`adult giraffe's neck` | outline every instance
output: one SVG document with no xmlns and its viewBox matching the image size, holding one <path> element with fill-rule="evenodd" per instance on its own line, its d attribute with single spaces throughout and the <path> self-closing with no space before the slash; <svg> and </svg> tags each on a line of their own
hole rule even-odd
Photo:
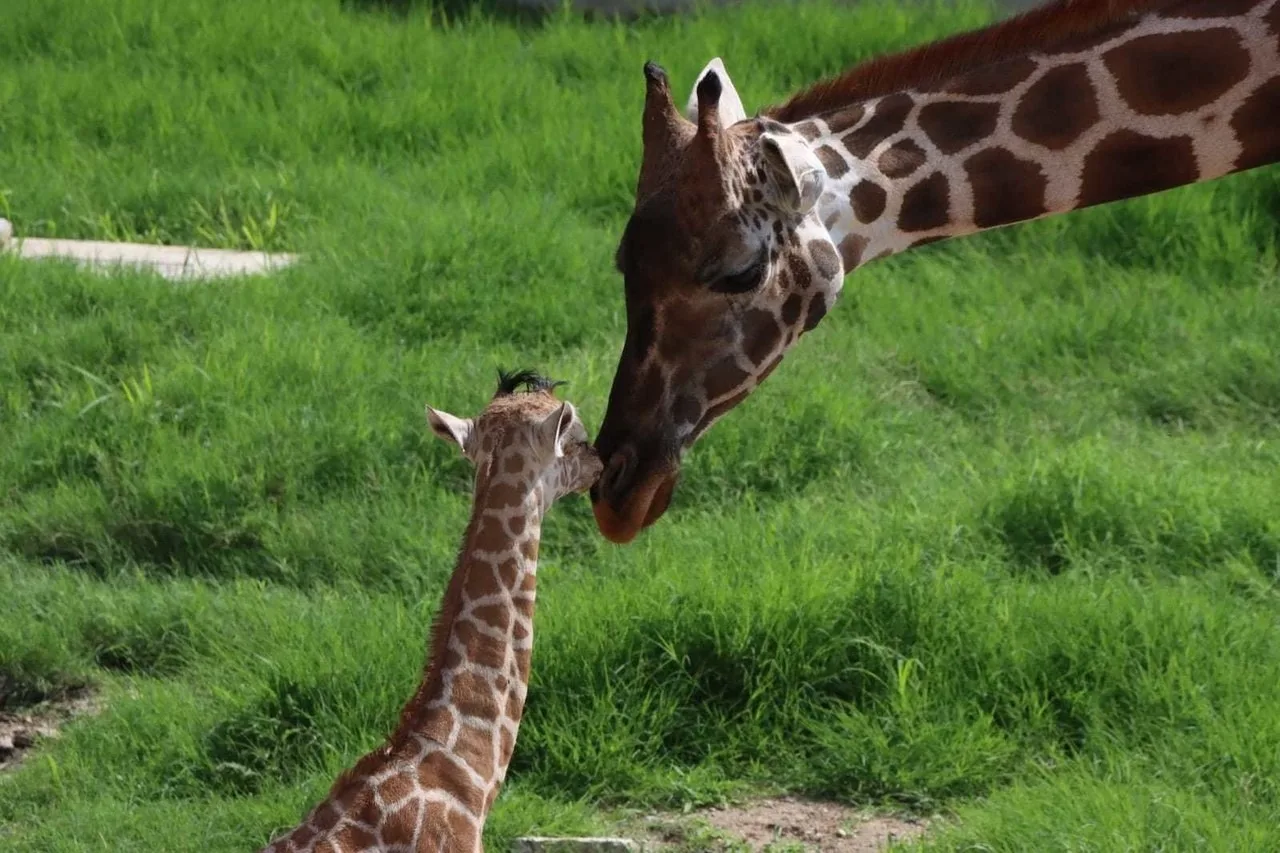
<svg viewBox="0 0 1280 853">
<path fill-rule="evenodd" d="M 927 243 L 1203 181 L 1280 160 L 1280 0 L 1186 0 L 1155 5 L 1157 11 L 1106 24 L 1055 43 L 1052 52 L 1019 51 L 971 66 L 965 72 L 911 88 L 827 109 L 820 115 L 790 122 L 808 140 L 828 172 L 828 187 L 819 203 L 819 214 L 840 250 L 847 273 L 859 265 Z"/>
</svg>

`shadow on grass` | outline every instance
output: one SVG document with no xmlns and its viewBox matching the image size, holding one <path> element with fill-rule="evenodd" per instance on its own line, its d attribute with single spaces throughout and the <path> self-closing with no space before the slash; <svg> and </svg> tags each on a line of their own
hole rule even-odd
<svg viewBox="0 0 1280 853">
<path fill-rule="evenodd" d="M 351 12 L 380 14 L 401 17 L 416 13 L 427 13 L 449 20 L 474 16 L 498 18 L 519 23 L 535 24 L 545 19 L 547 14 L 544 10 L 522 6 L 508 0 L 339 0 L 343 9 Z"/>
<path fill-rule="evenodd" d="M 1171 574 L 1193 574 L 1240 557 L 1264 571 L 1280 564 L 1280 530 L 1266 518 L 1265 509 L 1211 502 L 1200 506 L 1186 504 L 1186 497 L 1158 492 L 1160 485 L 1149 486 L 1146 494 L 1132 483 L 1113 482 L 1097 474 L 1077 473 L 1060 468 L 1041 473 L 992 502 L 985 513 L 990 530 L 1006 548 L 1014 565 L 1022 570 L 1039 570 L 1055 576 L 1075 566 L 1080 560 L 1115 559 L 1154 566 Z"/>
<path fill-rule="evenodd" d="M 33 669 L 11 661 L 8 665 L 8 671 L 0 672 L 0 711 L 11 711 L 76 696 L 88 690 L 89 686 L 85 680 L 63 673 L 38 673 Z"/>
<path fill-rule="evenodd" d="M 551 18 L 565 14 L 577 15 L 589 21 L 621 20 L 631 22 L 682 12 L 687 13 L 695 10 L 698 5 L 734 5 L 742 0 L 657 0 L 569 0 L 526 0 L 522 3 L 517 0 L 341 0 L 342 7 L 350 12 L 380 14 L 403 17 L 419 13 L 426 13 L 450 21 L 476 17 L 498 19 L 508 22 L 533 26 L 539 25 Z"/>
<path fill-rule="evenodd" d="M 323 713 L 322 708 L 333 701 L 340 685 L 279 678 L 272 683 L 267 693 L 255 702 L 216 725 L 202 741 L 204 763 L 197 767 L 194 774 L 203 789 L 231 796 L 249 796 L 257 793 L 265 786 L 298 778 L 305 769 L 320 763 L 324 753 L 324 738 L 317 720 Z"/>
<path fill-rule="evenodd" d="M 107 670 L 137 675 L 160 676 L 173 675 L 185 668 L 191 657 L 203 649 L 204 643 L 182 611 L 169 612 L 138 611 L 115 617 L 99 613 L 91 614 L 81 629 L 81 634 L 95 664 Z"/>
</svg>

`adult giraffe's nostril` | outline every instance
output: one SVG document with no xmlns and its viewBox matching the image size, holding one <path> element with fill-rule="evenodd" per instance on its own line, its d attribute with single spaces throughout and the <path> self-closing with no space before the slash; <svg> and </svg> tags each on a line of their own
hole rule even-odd
<svg viewBox="0 0 1280 853">
<path fill-rule="evenodd" d="M 598 481 L 599 495 L 609 501 L 615 502 L 617 498 L 625 492 L 634 476 L 637 465 L 637 453 L 631 445 L 624 445 L 611 455 Z"/>
</svg>

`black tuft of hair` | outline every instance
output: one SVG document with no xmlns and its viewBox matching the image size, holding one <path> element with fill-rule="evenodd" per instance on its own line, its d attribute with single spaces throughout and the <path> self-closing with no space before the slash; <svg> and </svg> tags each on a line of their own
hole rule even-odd
<svg viewBox="0 0 1280 853">
<path fill-rule="evenodd" d="M 498 373 L 499 380 L 497 392 L 499 396 L 513 394 L 523 386 L 528 392 L 549 392 L 559 386 L 568 384 L 561 380 L 554 380 L 543 376 L 532 370 L 525 369 L 508 372 L 499 368 Z"/>
</svg>

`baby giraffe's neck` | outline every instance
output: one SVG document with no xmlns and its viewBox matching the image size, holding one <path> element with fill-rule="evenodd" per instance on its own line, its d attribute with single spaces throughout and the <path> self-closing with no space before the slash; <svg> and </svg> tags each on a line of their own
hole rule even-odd
<svg viewBox="0 0 1280 853">
<path fill-rule="evenodd" d="M 519 459 L 498 457 L 477 478 L 472 512 L 460 555 L 433 628 L 430 654 L 419 689 L 402 710 L 399 726 L 384 745 L 362 758 L 335 783 L 328 798 L 313 810 L 301 826 L 266 849 L 271 853 L 301 853 L 305 851 L 380 851 L 392 848 L 459 853 L 482 850 L 483 823 L 498 793 L 513 752 L 524 705 L 531 662 L 537 555 L 544 503 L 541 490 Z"/>
</svg>

